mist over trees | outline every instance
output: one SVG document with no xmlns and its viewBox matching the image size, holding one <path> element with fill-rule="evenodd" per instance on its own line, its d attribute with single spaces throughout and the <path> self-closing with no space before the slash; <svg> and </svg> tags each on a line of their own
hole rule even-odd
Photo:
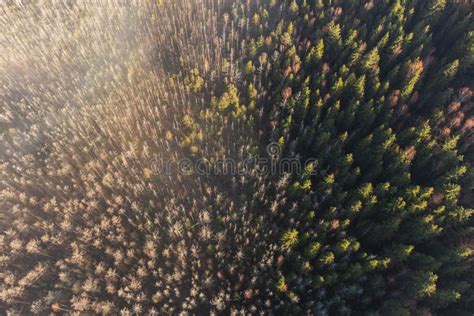
<svg viewBox="0 0 474 316">
<path fill-rule="evenodd" d="M 474 176 L 472 165 L 474 150 L 473 84 L 474 32 L 470 1 L 429 0 L 355 1 L 329 0 L 43 1 L 6 1 L 0 5 L 0 314 L 13 315 L 165 315 L 224 314 L 321 315 L 471 315 L 474 310 L 473 217 Z M 178 167 L 183 159 L 211 166 L 224 157 L 242 166 L 245 159 L 256 155 L 276 161 L 290 159 L 313 162 L 298 172 L 283 170 L 263 174 L 257 165 L 241 174 L 183 172 Z M 173 166 L 172 172 L 163 172 L 164 163 Z"/>
</svg>

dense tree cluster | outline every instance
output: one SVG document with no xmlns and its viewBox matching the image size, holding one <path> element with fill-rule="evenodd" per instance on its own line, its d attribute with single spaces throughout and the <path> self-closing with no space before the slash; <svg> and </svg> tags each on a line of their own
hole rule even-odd
<svg viewBox="0 0 474 316">
<path fill-rule="evenodd" d="M 0 314 L 89 314 L 122 315 L 255 314 L 366 315 L 471 314 L 474 309 L 473 153 L 474 149 L 473 86 L 474 38 L 472 10 L 468 1 L 429 0 L 353 1 L 331 0 L 271 0 L 249 1 L 212 0 L 160 1 L 149 2 L 94 1 L 36 2 L 9 1 L 0 7 L 0 293 Z M 247 157 L 258 155 L 277 161 L 286 158 L 313 162 L 302 170 L 264 173 L 255 165 L 242 174 L 182 172 L 177 166 L 183 158 L 213 164 L 221 158 L 231 158 L 240 165 Z M 281 151 L 269 158 L 268 145 L 278 144 Z"/>
</svg>

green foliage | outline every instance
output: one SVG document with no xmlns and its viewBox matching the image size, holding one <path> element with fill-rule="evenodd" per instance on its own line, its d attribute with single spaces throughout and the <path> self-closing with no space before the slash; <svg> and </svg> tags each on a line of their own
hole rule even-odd
<svg viewBox="0 0 474 316">
<path fill-rule="evenodd" d="M 331 252 L 327 252 L 322 255 L 319 260 L 321 264 L 327 266 L 327 265 L 331 265 L 334 262 L 335 258 L 334 254 Z"/>
<path fill-rule="evenodd" d="M 250 60 L 249 60 L 246 65 L 244 70 L 245 74 L 250 76 L 254 74 L 255 70 L 255 68 L 252 61 Z"/>
<path fill-rule="evenodd" d="M 289 229 L 291 230 L 287 230 L 282 236 L 281 239 L 282 245 L 286 248 L 291 248 L 295 246 L 298 242 L 298 238 L 299 234 L 297 230 L 295 229 Z"/>
<path fill-rule="evenodd" d="M 312 47 L 306 57 L 306 62 L 311 65 L 315 65 L 320 61 L 322 60 L 324 53 L 324 43 L 323 39 L 321 39 L 317 42 L 316 46 Z"/>
<path fill-rule="evenodd" d="M 395 315 L 468 315 L 474 310 L 472 227 L 473 206 L 472 141 L 472 13 L 465 1 L 363 1 L 281 0 L 255 1 L 206 0 L 164 1 L 143 6 L 133 3 L 121 9 L 98 3 L 85 6 L 75 2 L 53 10 L 37 1 L 6 5 L 0 18 L 6 50 L 0 58 L 0 211 L 0 314 L 153 314 Z M 226 173 L 213 167 L 228 158 L 241 169 Z M 186 163 L 211 170 L 188 172 Z M 260 156 L 272 156 L 271 161 L 246 162 Z M 277 168 L 280 162 L 296 163 L 296 168 Z M 169 170 L 158 170 L 161 157 Z"/>
<path fill-rule="evenodd" d="M 282 293 L 287 292 L 288 288 L 284 277 L 280 277 L 278 280 L 276 287 L 277 291 Z"/>
<path fill-rule="evenodd" d="M 308 247 L 306 251 L 307 256 L 310 258 L 314 258 L 318 253 L 321 247 L 321 244 L 318 242 L 312 242 Z"/>
<path fill-rule="evenodd" d="M 195 92 L 199 92 L 203 87 L 204 83 L 204 79 L 200 76 L 199 69 L 197 68 L 193 68 L 190 72 L 190 73 L 185 79 L 185 83 L 189 88 Z"/>
<path fill-rule="evenodd" d="M 226 87 L 226 91 L 218 98 L 213 97 L 211 101 L 212 105 L 216 107 L 220 110 L 222 111 L 227 109 L 227 108 L 231 106 L 235 108 L 239 106 L 240 102 L 238 95 L 238 91 L 235 85 L 231 84 L 230 84 Z"/>
<path fill-rule="evenodd" d="M 330 22 L 327 26 L 327 30 L 329 38 L 333 41 L 337 42 L 337 41 L 341 40 L 341 29 L 339 25 L 333 22 Z"/>
<path fill-rule="evenodd" d="M 426 272 L 423 271 L 419 272 L 414 272 L 411 278 L 411 282 L 412 288 L 410 289 L 416 297 L 420 298 L 429 297 L 435 295 L 437 287 L 438 276 L 431 272 Z"/>
</svg>

